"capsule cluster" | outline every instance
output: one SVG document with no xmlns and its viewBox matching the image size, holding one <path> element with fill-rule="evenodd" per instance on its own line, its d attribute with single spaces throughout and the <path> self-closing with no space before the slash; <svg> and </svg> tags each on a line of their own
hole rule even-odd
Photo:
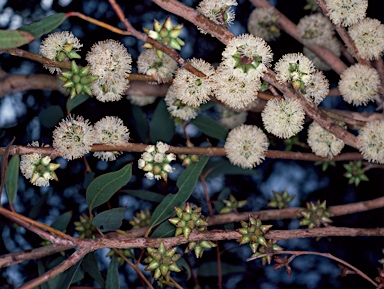
<svg viewBox="0 0 384 289">
<path fill-rule="evenodd" d="M 134 229 L 148 226 L 150 224 L 151 214 L 151 213 L 148 208 L 144 213 L 143 209 L 136 213 L 132 220 L 128 222 L 133 226 Z"/>
<path fill-rule="evenodd" d="M 319 200 L 315 203 L 311 202 L 307 203 L 307 209 L 302 211 L 301 210 L 301 214 L 304 218 L 300 221 L 300 225 L 308 226 L 308 228 L 318 228 L 322 226 L 326 226 L 333 221 L 329 218 L 333 216 L 327 209 L 326 206 L 326 201 L 322 202 L 321 204 Z"/>
<path fill-rule="evenodd" d="M 82 238 L 89 238 L 94 237 L 94 235 L 97 231 L 96 227 L 92 225 L 92 223 L 88 216 L 87 215 L 83 213 L 84 214 L 80 215 L 80 221 L 78 221 L 74 222 L 75 228 L 75 230 L 79 233 L 79 237 Z"/>
<path fill-rule="evenodd" d="M 295 196 L 293 195 L 289 195 L 287 190 L 285 190 L 281 193 L 279 193 L 275 191 L 272 191 L 272 192 L 274 196 L 273 197 L 268 204 L 269 207 L 274 208 L 282 209 L 288 207 L 288 204 L 293 200 Z"/>
<path fill-rule="evenodd" d="M 249 223 L 242 221 L 241 224 L 242 228 L 236 229 L 242 236 L 237 240 L 241 245 L 249 243 L 251 249 L 254 254 L 257 252 L 259 245 L 267 246 L 267 241 L 263 235 L 273 226 L 271 225 L 262 225 L 260 218 L 256 218 L 256 219 L 249 215 Z"/>
</svg>

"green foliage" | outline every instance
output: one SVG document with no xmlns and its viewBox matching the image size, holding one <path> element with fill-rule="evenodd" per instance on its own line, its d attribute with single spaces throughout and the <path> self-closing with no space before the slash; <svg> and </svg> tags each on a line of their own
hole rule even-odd
<svg viewBox="0 0 384 289">
<path fill-rule="evenodd" d="M 94 208 L 106 202 L 122 187 L 128 183 L 131 177 L 132 173 L 132 164 L 128 164 L 118 171 L 110 173 L 105 174 L 97 178 L 91 182 L 86 191 L 86 200 L 90 211 Z"/>
<path fill-rule="evenodd" d="M 121 190 L 120 193 L 125 193 L 141 199 L 153 202 L 155 202 L 159 203 L 163 200 L 164 196 L 158 193 L 153 192 L 146 190 Z"/>
<path fill-rule="evenodd" d="M 104 288 L 105 282 L 100 272 L 100 270 L 98 266 L 98 261 L 93 251 L 89 253 L 83 258 L 83 262 L 81 264 L 82 269 L 92 277 L 100 286 Z"/>
<path fill-rule="evenodd" d="M 47 17 L 41 20 L 22 27 L 16 30 L 0 30 L 0 49 L 4 49 L 15 48 L 29 43 L 35 39 L 41 37 L 42 35 L 50 32 L 59 26 L 66 18 L 66 13 L 58 13 Z"/>
<path fill-rule="evenodd" d="M 228 130 L 223 127 L 217 122 L 211 118 L 207 116 L 199 114 L 196 118 L 195 118 L 190 121 L 190 123 L 195 125 L 199 130 L 208 136 L 219 140 L 225 141 L 227 137 L 228 134 Z"/>
<path fill-rule="evenodd" d="M 60 106 L 56 105 L 52 105 L 54 106 L 50 106 L 46 109 L 41 110 L 39 114 L 39 120 L 44 127 L 48 128 L 52 128 L 56 126 L 64 117 L 64 115 L 63 111 Z"/>
<path fill-rule="evenodd" d="M 109 265 L 108 270 L 107 276 L 105 284 L 105 289 L 113 289 L 120 288 L 119 277 L 118 269 L 117 258 L 114 256 L 113 256 Z"/>
<path fill-rule="evenodd" d="M 19 155 L 14 155 L 10 160 L 7 168 L 6 175 L 5 186 L 6 184 L 6 190 L 8 198 L 9 203 L 13 203 L 17 194 L 18 186 L 19 169 L 20 159 Z"/>
<path fill-rule="evenodd" d="M 173 206 L 182 206 L 189 198 L 192 193 L 194 187 L 204 167 L 208 161 L 210 157 L 205 156 L 200 159 L 201 160 L 197 163 L 192 164 L 182 172 L 177 182 L 177 186 L 180 190 L 175 194 L 170 194 L 165 197 L 161 203 L 157 206 L 152 215 L 150 226 L 152 228 L 171 216 L 174 212 Z"/>
<path fill-rule="evenodd" d="M 89 99 L 91 97 L 87 94 L 80 94 L 73 98 L 68 98 L 66 105 L 67 114 L 69 115 L 72 111 L 74 109 Z"/>
<path fill-rule="evenodd" d="M 98 228 L 101 229 L 113 231 L 118 229 L 121 227 L 124 216 L 126 210 L 125 206 L 121 208 L 116 208 L 100 213 L 92 220 L 92 224 Z"/>
<path fill-rule="evenodd" d="M 154 112 L 150 125 L 149 129 L 150 133 L 150 141 L 155 144 L 157 141 L 161 141 L 167 143 L 171 141 L 174 135 L 175 131 L 175 127 L 173 121 L 170 117 L 164 100 L 162 98 L 159 102 Z"/>
</svg>

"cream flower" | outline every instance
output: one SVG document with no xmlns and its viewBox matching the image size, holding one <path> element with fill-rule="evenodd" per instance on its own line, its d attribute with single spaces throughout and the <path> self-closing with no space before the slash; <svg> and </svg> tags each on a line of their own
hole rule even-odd
<svg viewBox="0 0 384 289">
<path fill-rule="evenodd" d="M 197 115 L 197 109 L 191 106 L 185 105 L 182 103 L 180 99 L 176 97 L 175 90 L 173 85 L 171 85 L 168 90 L 165 97 L 165 100 L 167 107 L 168 112 L 174 117 L 177 118 L 187 121 L 191 119 L 194 119 Z"/>
<path fill-rule="evenodd" d="M 297 30 L 303 39 L 305 43 L 320 45 L 324 45 L 328 40 L 334 36 L 334 28 L 332 24 L 327 17 L 320 13 L 316 13 L 311 15 L 305 16 L 300 20 L 297 26 Z"/>
<path fill-rule="evenodd" d="M 376 19 L 366 18 L 353 26 L 349 28 L 348 32 L 355 43 L 361 57 L 371 60 L 379 58 L 384 50 L 384 25 L 380 21 Z"/>
<path fill-rule="evenodd" d="M 229 133 L 224 147 L 228 158 L 232 164 L 239 166 L 246 169 L 251 169 L 262 162 L 265 158 L 265 157 L 269 144 L 267 137 L 260 128 L 250 125 L 242 125 L 235 128 Z"/>
<path fill-rule="evenodd" d="M 384 121 L 380 120 L 375 120 L 367 123 L 359 132 L 358 137 L 359 149 L 365 159 L 371 162 L 379 163 L 384 165 L 384 133 L 383 135 L 384 127 Z"/>
<path fill-rule="evenodd" d="M 122 144 L 129 141 L 129 131 L 126 126 L 124 126 L 123 122 L 120 118 L 109 116 L 107 116 L 95 123 L 94 127 L 95 131 L 95 143 L 104 144 L 111 144 L 113 145 Z M 106 161 L 112 161 L 116 159 L 116 156 L 120 155 L 123 152 L 116 151 L 111 152 L 96 152 L 92 155 Z"/>
<path fill-rule="evenodd" d="M 207 102 L 210 98 L 209 96 L 212 91 L 212 85 L 210 80 L 210 76 L 214 74 L 215 70 L 212 65 L 201 59 L 196 59 L 194 58 L 188 61 L 192 66 L 204 73 L 207 77 L 200 77 L 190 72 L 184 68 L 179 68 L 176 73 L 174 81 L 173 80 L 174 91 L 177 96 L 177 98 L 181 100 L 183 104 L 185 104 L 189 106 L 198 107 L 202 104 Z"/>
<path fill-rule="evenodd" d="M 69 160 L 80 158 L 84 155 L 90 151 L 92 145 L 95 141 L 95 132 L 92 126 L 90 125 L 88 120 L 84 120 L 82 116 L 78 116 L 75 118 L 71 116 L 66 117 L 68 118 L 62 120 L 53 132 L 53 146 L 61 155 L 63 157 Z"/>
<path fill-rule="evenodd" d="M 67 31 L 61 31 L 63 32 L 58 32 L 50 34 L 42 41 L 40 48 L 40 54 L 49 59 L 57 61 L 62 61 L 68 58 L 68 54 L 72 51 L 79 51 L 83 45 L 80 43 L 79 39 L 74 36 L 71 32 Z M 57 72 L 61 72 L 61 68 L 49 67 L 45 66 L 43 67 L 48 68 L 51 73 Z"/>
<path fill-rule="evenodd" d="M 308 129 L 308 138 L 307 140 L 308 144 L 314 153 L 318 156 L 332 158 L 340 153 L 344 146 L 344 142 L 331 133 L 320 126 L 317 122 L 313 121 Z M 342 124 L 343 127 L 346 128 L 345 124 Z"/>
<path fill-rule="evenodd" d="M 317 71 L 312 74 L 311 82 L 306 85 L 304 89 L 299 92 L 308 100 L 312 101 L 315 105 L 319 105 L 322 100 L 328 95 L 329 91 L 329 82 L 321 71 Z"/>
<path fill-rule="evenodd" d="M 243 111 L 235 110 L 228 108 L 222 105 L 218 106 L 220 113 L 220 117 L 218 121 L 223 126 L 228 129 L 232 129 L 242 124 L 246 121 L 247 115 L 247 111 Z"/>
<path fill-rule="evenodd" d="M 274 40 L 280 36 L 280 30 L 278 27 L 278 21 L 279 15 L 275 13 L 273 7 L 261 7 L 253 10 L 250 15 L 248 20 L 247 27 L 249 32 L 253 35 L 262 38 L 266 41 L 270 41 Z"/>
<path fill-rule="evenodd" d="M 291 137 L 295 135 L 303 129 L 305 114 L 304 110 L 298 101 L 289 98 L 285 99 L 277 98 L 273 98 L 267 102 L 266 106 L 262 112 L 262 120 L 265 128 L 268 132 L 273 134 L 278 137 L 286 139 Z"/>
<path fill-rule="evenodd" d="M 38 153 L 29 154 L 23 155 L 22 154 L 20 164 L 20 169 L 25 178 L 30 179 L 31 184 L 38 186 L 49 186 L 49 180 L 58 180 L 56 175 L 55 170 L 61 166 L 59 164 L 51 163 L 51 158 Z M 36 140 L 27 146 L 39 147 L 39 143 Z"/>
<path fill-rule="evenodd" d="M 151 104 L 155 102 L 157 98 L 156 96 L 136 95 L 128 95 L 127 98 L 132 104 L 139 106 L 145 106 Z"/>
<path fill-rule="evenodd" d="M 343 72 L 340 77 L 339 85 L 339 89 L 342 96 L 345 101 L 354 105 L 354 106 L 365 105 L 369 102 L 373 100 L 378 91 L 380 83 L 380 78 L 378 73 L 376 69 L 372 68 L 359 64 L 355 64 L 350 67 Z"/>
<path fill-rule="evenodd" d="M 233 109 L 243 109 L 249 106 L 253 102 L 257 99 L 257 93 L 260 88 L 261 84 L 260 78 L 258 77 L 255 78 L 253 74 L 246 74 L 241 71 L 230 69 L 220 64 L 215 74 L 211 77 L 214 85 L 214 91 L 216 98 L 228 106 Z"/>
<path fill-rule="evenodd" d="M 92 83 L 91 88 L 97 99 L 103 102 L 120 100 L 125 91 L 129 85 L 128 77 L 131 71 L 131 64 L 132 60 L 130 55 L 127 51 L 123 44 L 114 40 L 107 40 L 105 41 L 101 41 L 93 45 L 90 52 L 87 53 L 86 59 L 90 68 L 90 74 L 98 76 L 98 79 Z"/>
<path fill-rule="evenodd" d="M 173 75 L 177 68 L 177 62 L 165 53 L 161 59 L 154 49 L 145 49 L 139 56 L 137 61 L 138 71 L 140 73 L 153 76 L 159 83 L 163 83 L 168 82 L 173 78 Z"/>
<path fill-rule="evenodd" d="M 197 11 L 215 23 L 221 25 L 232 25 L 235 18 L 235 14 L 233 10 L 232 11 L 230 6 L 236 6 L 238 5 L 236 0 L 202 0 L 196 8 Z M 201 31 L 205 34 L 207 32 Z"/>
<path fill-rule="evenodd" d="M 246 74 L 250 73 L 254 73 L 254 78 L 261 77 L 269 66 L 273 56 L 271 49 L 265 41 L 261 38 L 254 36 L 250 34 L 242 34 L 241 36 L 235 37 L 230 40 L 222 54 L 222 65 L 223 65 L 230 69 L 237 69 Z"/>
<path fill-rule="evenodd" d="M 326 5 L 329 10 L 328 15 L 333 23 L 337 25 L 339 24 L 343 26 L 347 27 L 356 23 L 365 18 L 366 12 L 368 5 L 368 0 L 325 0 Z"/>
</svg>

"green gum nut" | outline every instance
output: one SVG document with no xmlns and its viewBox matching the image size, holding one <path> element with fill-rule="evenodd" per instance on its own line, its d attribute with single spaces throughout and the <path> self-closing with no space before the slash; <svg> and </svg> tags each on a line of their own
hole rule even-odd
<svg viewBox="0 0 384 289">
<path fill-rule="evenodd" d="M 72 50 L 73 51 L 71 51 L 67 54 L 68 56 L 68 58 L 73 59 L 81 59 L 81 56 L 76 52 Z"/>
</svg>

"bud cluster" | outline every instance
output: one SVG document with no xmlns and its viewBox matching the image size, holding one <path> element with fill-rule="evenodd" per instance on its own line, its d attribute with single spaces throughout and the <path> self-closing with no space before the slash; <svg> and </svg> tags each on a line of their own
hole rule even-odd
<svg viewBox="0 0 384 289">
<path fill-rule="evenodd" d="M 251 216 L 249 216 L 249 221 L 248 223 L 243 221 L 241 223 L 242 228 L 237 229 L 237 231 L 243 236 L 237 240 L 240 244 L 241 245 L 249 243 L 252 251 L 254 253 L 256 253 L 257 249 L 258 249 L 259 245 L 266 246 L 267 242 L 263 235 L 273 226 L 271 225 L 262 225 L 260 218 L 256 218 L 256 219 Z"/>
<path fill-rule="evenodd" d="M 119 254 L 112 249 L 110 249 L 110 250 L 106 255 L 106 256 L 111 258 L 114 256 L 116 256 L 116 259 L 119 266 L 123 265 L 125 261 Z M 128 258 L 135 259 L 135 257 L 133 253 L 132 254 L 131 249 L 115 249 L 118 250 L 124 257 Z"/>
<path fill-rule="evenodd" d="M 360 161 L 353 161 L 348 164 L 344 164 L 344 168 L 346 169 L 346 174 L 345 172 L 344 176 L 349 179 L 349 184 L 355 184 L 355 186 L 358 186 L 361 181 L 368 181 L 368 177 L 364 174 L 367 169 L 362 167 L 362 162 Z"/>
<path fill-rule="evenodd" d="M 148 179 L 154 179 L 158 180 L 162 178 L 163 180 L 167 181 L 168 173 L 172 172 L 173 170 L 169 163 L 176 159 L 176 155 L 172 153 L 168 154 L 164 153 L 169 149 L 169 145 L 159 141 L 156 145 L 148 145 L 141 157 L 138 161 L 138 165 L 139 169 L 142 169 L 147 172 L 145 175 Z"/>
<path fill-rule="evenodd" d="M 232 212 L 237 212 L 237 209 L 245 206 L 247 202 L 247 200 L 245 200 L 237 201 L 235 197 L 231 194 L 229 197 L 229 200 L 222 200 L 222 201 L 225 205 L 225 207 L 221 209 L 219 213 L 222 214 L 224 214 Z"/>
<path fill-rule="evenodd" d="M 285 190 L 281 193 L 279 193 L 275 191 L 272 191 L 272 192 L 274 196 L 273 197 L 268 204 L 269 207 L 274 208 L 282 209 L 288 207 L 288 204 L 293 200 L 295 196 L 293 195 L 289 195 L 287 190 Z"/>
<path fill-rule="evenodd" d="M 92 225 L 92 223 L 88 216 L 84 213 L 80 216 L 80 221 L 78 221 L 74 222 L 75 228 L 75 230 L 79 233 L 79 237 L 82 238 L 94 238 L 94 235 L 97 231 L 96 227 Z"/>
<path fill-rule="evenodd" d="M 148 226 L 150 224 L 151 214 L 151 213 L 148 208 L 145 212 L 142 210 L 138 211 L 131 221 L 128 222 L 134 227 L 132 228 L 139 228 Z"/>
<path fill-rule="evenodd" d="M 183 234 L 186 239 L 189 239 L 189 235 L 190 235 L 192 231 L 201 231 L 205 230 L 208 225 L 207 221 L 201 213 L 201 207 L 197 207 L 194 205 L 187 202 L 183 210 L 178 207 L 174 207 L 177 217 L 172 218 L 168 219 L 172 224 L 176 226 L 176 231 L 175 236 Z"/>
<path fill-rule="evenodd" d="M 262 255 L 267 255 L 262 257 L 262 263 L 263 267 L 267 261 L 269 265 L 271 262 L 272 257 L 274 253 L 274 251 L 280 251 L 284 249 L 275 243 L 277 242 L 273 240 L 268 240 L 265 245 L 262 246 L 258 248 L 258 251 L 254 253 L 251 257 L 258 257 Z"/>
<path fill-rule="evenodd" d="M 300 221 L 300 225 L 308 226 L 308 228 L 318 228 L 322 226 L 328 226 L 328 223 L 330 223 L 333 221 L 329 218 L 333 216 L 327 209 L 326 206 L 326 202 L 325 200 L 322 204 L 318 200 L 316 204 L 312 202 L 307 203 L 307 209 L 302 211 L 301 210 L 301 214 L 304 218 Z"/>
</svg>

